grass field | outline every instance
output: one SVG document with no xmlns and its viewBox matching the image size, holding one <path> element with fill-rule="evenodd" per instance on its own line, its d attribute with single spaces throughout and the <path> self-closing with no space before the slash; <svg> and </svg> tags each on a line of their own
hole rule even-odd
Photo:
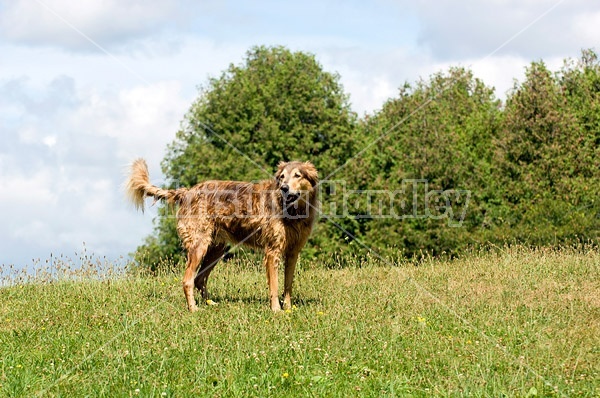
<svg viewBox="0 0 600 398">
<path fill-rule="evenodd" d="M 51 281 L 46 276 L 0 289 L 0 396 L 158 396 L 303 396 L 379 396 L 600 396 L 600 250 L 592 248 L 563 250 L 508 248 L 491 253 L 474 253 L 453 261 L 429 260 L 393 264 L 372 258 L 347 258 L 348 267 L 328 270 L 315 264 L 301 262 L 296 279 L 294 310 L 275 314 L 268 309 L 265 276 L 259 266 L 242 259 L 218 265 L 208 285 L 217 306 L 203 306 L 196 314 L 187 313 L 180 283 L 181 273 L 156 276 L 104 276 L 100 281 L 93 268 Z"/>
</svg>

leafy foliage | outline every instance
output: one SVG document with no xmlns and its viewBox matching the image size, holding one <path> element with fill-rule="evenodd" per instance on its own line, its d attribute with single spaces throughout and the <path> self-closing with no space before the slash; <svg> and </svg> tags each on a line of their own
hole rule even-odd
<svg viewBox="0 0 600 398">
<path fill-rule="evenodd" d="M 162 165 L 171 186 L 189 186 L 205 179 L 232 179 L 251 180 L 268 178 L 279 160 L 311 160 L 321 172 L 323 215 L 304 255 L 320 255 L 325 264 L 338 264 L 344 252 L 358 253 L 371 246 L 379 253 L 402 253 L 406 256 L 461 254 L 467 247 L 515 242 L 539 246 L 600 239 L 600 64 L 594 51 L 584 50 L 579 60 L 567 60 L 560 71 L 552 73 L 542 61 L 529 65 L 524 82 L 516 82 L 504 105 L 495 97 L 494 90 L 463 68 L 453 68 L 412 84 L 407 83 L 377 112 L 357 121 L 336 75 L 324 71 L 312 55 L 278 48 L 256 47 L 250 50 L 243 65 L 232 65 L 218 78 L 211 79 L 193 104 Z M 161 208 L 155 231 L 136 252 L 137 261 L 150 266 L 158 259 L 182 259 L 173 217 L 168 208 Z"/>
<path fill-rule="evenodd" d="M 600 168 L 598 146 L 600 134 L 598 119 L 600 66 L 592 52 L 584 52 L 582 59 L 578 64 L 566 64 L 561 72 L 553 75 L 542 62 L 532 63 L 527 71 L 526 80 L 519 86 L 515 85 L 513 92 L 507 101 L 502 134 L 496 143 L 498 157 L 496 161 L 499 171 L 498 176 L 505 190 L 500 191 L 504 206 L 498 209 L 499 229 L 510 227 L 514 231 L 508 235 L 517 240 L 536 244 L 559 243 L 581 239 L 597 239 L 600 231 L 600 208 L 597 201 L 600 193 Z"/>
<path fill-rule="evenodd" d="M 402 221 L 395 218 L 378 218 L 368 221 L 365 234 L 367 241 L 378 247 L 391 246 L 394 250 L 401 249 L 410 255 L 426 252 L 438 254 L 457 251 L 472 239 L 472 230 L 480 227 L 483 222 L 493 180 L 491 165 L 493 149 L 490 143 L 497 134 L 501 116 L 499 101 L 494 97 L 493 90 L 487 87 L 470 72 L 461 68 L 451 68 L 447 74 L 437 73 L 428 81 L 420 81 L 413 87 L 407 83 L 400 91 L 399 98 L 390 100 L 364 125 L 365 135 L 378 137 L 356 166 L 357 172 L 352 174 L 360 178 L 354 185 L 364 184 L 365 189 L 388 190 L 400 190 L 403 203 L 394 203 L 396 214 L 402 214 Z M 462 210 L 468 205 L 467 220 L 462 219 Z M 464 228 L 452 228 L 448 224 L 459 224 Z"/>
<path fill-rule="evenodd" d="M 217 79 L 211 79 L 207 88 L 203 89 L 197 101 L 193 104 L 185 121 L 185 128 L 178 132 L 176 140 L 169 148 L 163 167 L 167 177 L 186 185 L 196 183 L 202 178 L 262 179 L 270 177 L 274 168 L 281 160 L 302 159 L 311 159 L 319 169 L 326 170 L 335 167 L 353 148 L 349 135 L 353 128 L 354 118 L 337 75 L 324 72 L 312 55 L 291 52 L 281 47 L 272 48 L 258 47 L 248 52 L 245 65 L 239 66 L 232 65 Z"/>
</svg>

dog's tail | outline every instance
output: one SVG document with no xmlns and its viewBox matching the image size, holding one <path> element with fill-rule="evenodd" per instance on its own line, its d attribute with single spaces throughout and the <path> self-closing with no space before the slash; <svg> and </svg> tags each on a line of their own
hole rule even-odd
<svg viewBox="0 0 600 398">
<path fill-rule="evenodd" d="M 181 188 L 182 189 L 173 190 L 163 189 L 151 184 L 149 178 L 149 174 L 147 164 L 145 160 L 141 158 L 134 160 L 131 166 L 131 173 L 125 187 L 126 193 L 129 199 L 137 209 L 144 211 L 144 199 L 147 195 L 153 197 L 157 200 L 165 200 L 169 203 L 175 203 L 179 202 L 187 189 Z"/>
</svg>

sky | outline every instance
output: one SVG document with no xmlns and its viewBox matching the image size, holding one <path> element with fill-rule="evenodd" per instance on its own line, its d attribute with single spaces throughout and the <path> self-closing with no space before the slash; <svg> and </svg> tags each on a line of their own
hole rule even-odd
<svg viewBox="0 0 600 398">
<path fill-rule="evenodd" d="M 292 50 L 312 53 L 327 72 L 337 72 L 354 110 L 361 116 L 377 112 L 387 99 L 393 98 L 405 82 L 414 82 L 455 65 L 469 68 L 503 99 L 516 80 L 522 80 L 528 63 L 543 60 L 552 70 L 559 70 L 565 58 L 577 58 L 585 48 L 600 49 L 600 3 L 596 0 L 475 0 L 355 1 L 307 0 L 300 2 L 267 1 L 165 0 L 0 0 L 0 257 L 0 264 L 28 268 L 60 254 L 74 258 L 85 249 L 88 254 L 117 262 L 125 260 L 152 230 L 155 207 L 141 214 L 126 202 L 122 186 L 129 162 L 143 156 L 149 164 L 151 181 L 159 186 L 165 181 L 159 166 L 187 110 L 209 78 L 218 76 L 231 64 L 242 64 L 247 50 L 256 45 L 282 45 Z"/>
</svg>

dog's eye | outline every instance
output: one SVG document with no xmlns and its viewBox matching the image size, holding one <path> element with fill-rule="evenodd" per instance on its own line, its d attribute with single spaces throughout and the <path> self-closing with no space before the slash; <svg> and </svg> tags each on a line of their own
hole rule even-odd
<svg viewBox="0 0 600 398">
<path fill-rule="evenodd" d="M 294 176 L 296 178 L 300 178 L 301 176 L 301 174 L 299 173 L 295 173 Z"/>
<path fill-rule="evenodd" d="M 278 179 L 281 180 L 284 178 L 283 174 L 279 175 Z"/>
</svg>

